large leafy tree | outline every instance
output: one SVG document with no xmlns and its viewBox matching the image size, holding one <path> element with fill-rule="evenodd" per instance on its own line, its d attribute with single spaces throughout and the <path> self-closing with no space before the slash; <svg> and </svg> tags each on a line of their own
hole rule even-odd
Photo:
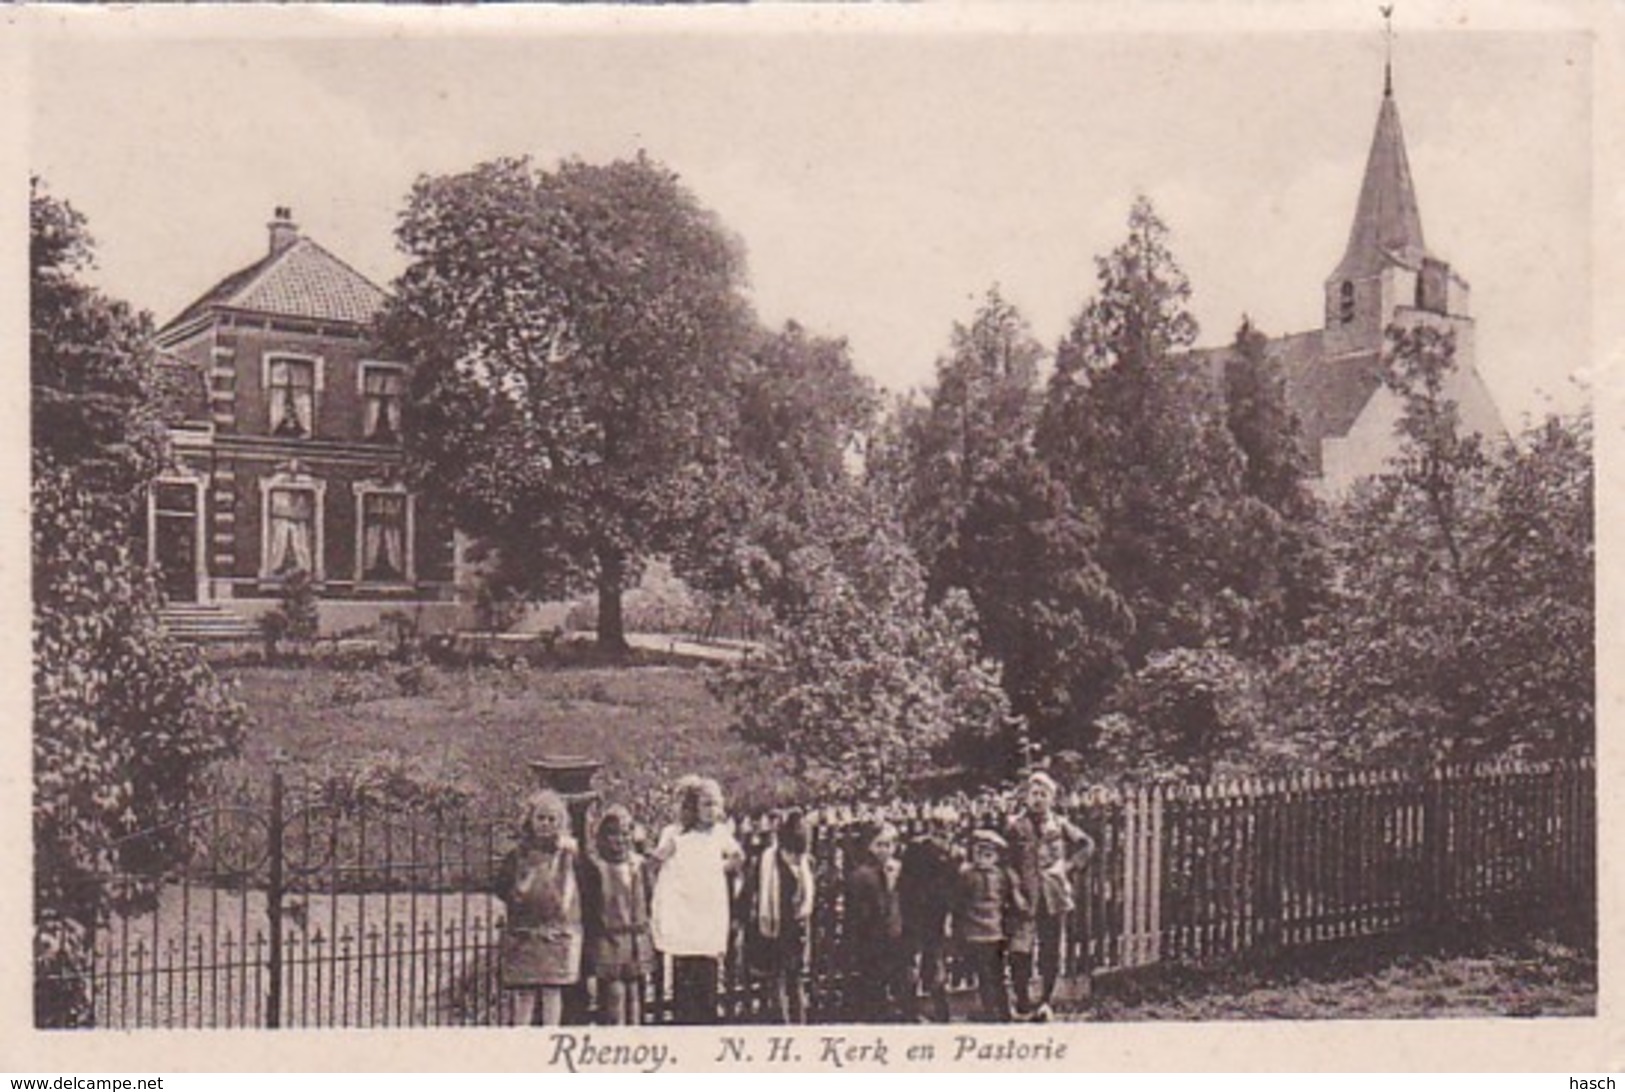
<svg viewBox="0 0 1625 1092">
<path fill-rule="evenodd" d="M 741 246 L 670 170 L 643 155 L 598 166 L 571 160 L 545 171 L 520 158 L 491 161 L 462 174 L 418 179 L 398 227 L 399 243 L 411 257 L 381 326 L 386 347 L 417 365 L 405 423 L 412 467 L 425 489 L 446 502 L 460 525 L 496 548 L 499 582 L 536 595 L 556 595 L 593 585 L 599 597 L 598 639 L 605 647 L 625 647 L 620 595 L 649 553 L 671 549 L 682 530 L 678 497 L 696 466 L 716 460 L 715 446 L 731 434 L 736 373 L 753 327 L 743 294 L 744 264 Z"/>
<path fill-rule="evenodd" d="M 1030 454 L 1038 401 L 1038 370 L 1046 355 L 1021 314 L 995 287 L 989 290 L 969 323 L 954 323 L 949 352 L 937 361 L 934 384 L 922 403 L 900 406 L 898 440 L 902 446 L 900 495 L 905 526 L 939 593 L 952 576 L 944 568 L 957 553 L 969 506 L 978 489 L 1014 461 Z"/>
<path fill-rule="evenodd" d="M 778 331 L 762 333 L 737 374 L 733 435 L 712 461 L 693 466 L 681 495 L 686 530 L 673 556 L 675 568 L 687 581 L 724 602 L 743 600 L 780 615 L 797 601 L 798 585 L 788 574 L 789 558 L 799 549 L 824 540 L 850 504 L 848 494 L 855 484 L 852 463 L 873 429 L 878 397 L 872 382 L 856 372 L 845 340 L 815 336 L 792 320 Z"/>
<path fill-rule="evenodd" d="M 34 637 L 34 849 L 36 1022 L 50 1026 L 81 1024 L 91 1016 L 86 985 L 94 933 L 113 913 L 137 910 L 152 893 L 151 883 L 112 882 L 119 873 L 153 876 L 185 851 L 177 818 L 199 790 L 199 779 L 210 763 L 235 749 L 241 712 L 193 650 L 171 643 L 156 627 L 157 593 L 133 540 L 144 487 L 167 458 L 162 407 L 146 318 L 84 285 L 79 277 L 92 259 L 84 218 L 35 179 L 30 190 L 31 517 Z"/>
<path fill-rule="evenodd" d="M 1589 417 L 1550 420 L 1519 443 L 1487 451 L 1478 435 L 1464 433 L 1447 390 L 1455 349 L 1448 332 L 1422 327 L 1390 330 L 1386 382 L 1400 401 L 1400 452 L 1387 471 L 1363 484 L 1335 511 L 1331 534 L 1338 598 L 1314 639 L 1293 655 L 1276 685 L 1276 714 L 1300 728 L 1298 743 L 1367 762 L 1417 764 L 1514 754 L 1555 757 L 1588 753 L 1594 745 L 1593 476 Z"/>
<path fill-rule="evenodd" d="M 1093 556 L 1098 537 L 1089 512 L 1074 510 L 1065 491 L 1033 452 L 1033 434 L 1039 402 L 1038 370 L 1044 354 L 1020 312 L 992 288 L 969 324 L 955 324 L 949 353 L 938 361 L 936 382 L 921 405 L 901 406 L 895 437 L 896 452 L 880 461 L 880 471 L 897 475 L 905 527 L 923 563 L 933 598 L 961 588 L 975 607 L 983 647 L 1003 665 L 1003 682 L 1014 710 L 1026 720 L 1036 740 L 1053 748 L 1076 747 L 1090 715 L 1122 667 L 1122 650 L 1133 623 Z"/>
</svg>

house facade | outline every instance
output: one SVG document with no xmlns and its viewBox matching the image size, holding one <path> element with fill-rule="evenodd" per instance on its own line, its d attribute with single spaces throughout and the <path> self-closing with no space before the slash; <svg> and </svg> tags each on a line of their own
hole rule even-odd
<svg viewBox="0 0 1625 1092">
<path fill-rule="evenodd" d="M 338 632 L 373 625 L 385 611 L 408 611 L 426 632 L 458 625 L 464 611 L 457 601 L 453 530 L 448 521 L 408 488 L 402 474 L 401 416 L 409 372 L 406 364 L 381 358 L 375 349 L 371 328 L 386 299 L 384 291 L 298 230 L 285 207 L 270 221 L 267 253 L 213 286 L 160 330 L 156 338 L 171 404 L 174 463 L 149 491 L 146 536 L 149 563 L 158 575 L 171 618 L 181 621 L 216 616 L 242 625 L 275 606 L 284 582 L 297 570 L 310 574 L 319 593 L 324 632 Z"/>
<path fill-rule="evenodd" d="M 1462 430 L 1493 442 L 1507 438 L 1506 426 L 1477 369 L 1469 285 L 1447 261 L 1427 250 L 1391 77 L 1387 71 L 1380 108 L 1345 252 L 1323 284 L 1324 310 L 1321 328 L 1270 339 L 1266 353 L 1283 372 L 1288 402 L 1299 421 L 1318 492 L 1327 497 L 1338 496 L 1361 478 L 1381 471 L 1400 448 L 1394 429 L 1402 409 L 1399 398 L 1383 385 L 1383 355 L 1387 327 L 1429 325 L 1455 334 L 1455 369 L 1443 392 L 1456 403 Z M 1231 350 L 1226 347 L 1198 350 L 1194 356 L 1218 379 Z"/>
</svg>

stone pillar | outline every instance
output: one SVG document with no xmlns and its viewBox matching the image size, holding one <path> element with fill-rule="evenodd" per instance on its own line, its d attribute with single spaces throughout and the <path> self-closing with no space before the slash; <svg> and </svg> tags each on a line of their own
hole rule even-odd
<svg viewBox="0 0 1625 1092">
<path fill-rule="evenodd" d="M 545 755 L 529 763 L 538 788 L 554 790 L 563 798 L 569 810 L 572 831 L 577 841 L 585 851 L 586 845 L 588 819 L 600 796 L 592 787 L 593 778 L 603 765 L 602 761 L 579 755 Z"/>
</svg>

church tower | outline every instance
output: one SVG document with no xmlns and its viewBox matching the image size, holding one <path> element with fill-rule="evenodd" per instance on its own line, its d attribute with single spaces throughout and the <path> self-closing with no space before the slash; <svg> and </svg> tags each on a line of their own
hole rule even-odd
<svg viewBox="0 0 1625 1092">
<path fill-rule="evenodd" d="M 1442 260 L 1428 253 L 1393 87 L 1390 63 L 1385 73 L 1384 91 L 1352 225 L 1343 257 L 1325 283 L 1324 354 L 1329 358 L 1382 350 L 1385 330 L 1391 323 L 1433 319 L 1455 327 L 1469 322 L 1469 286 Z"/>
<path fill-rule="evenodd" d="M 1461 429 L 1497 443 L 1507 435 L 1495 403 L 1477 370 L 1468 284 L 1427 248 L 1392 79 L 1392 32 L 1388 29 L 1389 52 L 1379 109 L 1352 222 L 1342 256 L 1323 285 L 1325 313 L 1320 328 L 1274 337 L 1266 348 L 1284 377 L 1288 402 L 1298 420 L 1318 494 L 1334 498 L 1364 477 L 1384 471 L 1402 446 L 1395 429 L 1404 409 L 1400 398 L 1384 386 L 1386 331 L 1392 326 L 1410 328 L 1425 325 L 1454 334 L 1456 367 L 1446 381 L 1446 395 L 1457 404 Z M 1198 350 L 1198 357 L 1220 374 L 1230 349 Z"/>
</svg>

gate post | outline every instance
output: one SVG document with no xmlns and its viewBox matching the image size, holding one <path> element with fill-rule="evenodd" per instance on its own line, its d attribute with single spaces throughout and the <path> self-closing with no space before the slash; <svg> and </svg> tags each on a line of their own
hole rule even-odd
<svg viewBox="0 0 1625 1092">
<path fill-rule="evenodd" d="M 265 1024 L 268 1028 L 279 1028 L 282 1008 L 282 930 L 281 926 L 283 889 L 284 781 L 281 769 L 277 767 L 272 774 L 270 805 L 269 842 L 269 871 L 267 891 L 267 907 L 270 949 L 268 966 L 269 984 L 266 1001 Z"/>
</svg>

